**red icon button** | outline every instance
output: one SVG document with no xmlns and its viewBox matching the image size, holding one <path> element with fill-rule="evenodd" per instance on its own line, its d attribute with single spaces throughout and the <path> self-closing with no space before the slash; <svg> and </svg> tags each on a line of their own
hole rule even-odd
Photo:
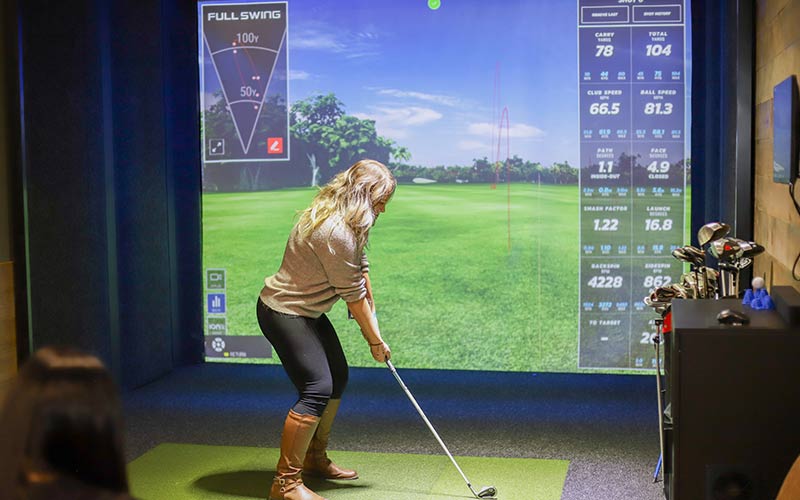
<svg viewBox="0 0 800 500">
<path fill-rule="evenodd" d="M 268 154 L 283 154 L 283 137 L 271 137 L 267 139 L 267 144 Z"/>
</svg>

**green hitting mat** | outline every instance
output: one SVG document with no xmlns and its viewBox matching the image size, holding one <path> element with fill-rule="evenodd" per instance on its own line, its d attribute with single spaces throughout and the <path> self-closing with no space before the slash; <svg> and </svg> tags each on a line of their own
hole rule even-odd
<svg viewBox="0 0 800 500">
<path fill-rule="evenodd" d="M 235 499 L 267 499 L 279 452 L 276 448 L 212 446 L 167 443 L 156 447 L 128 465 L 132 495 L 142 500 Z M 462 478 L 446 455 L 436 456 L 428 455 L 331 451 L 330 455 L 337 463 L 358 470 L 361 479 L 354 481 L 335 481 L 309 480 L 305 483 L 316 492 L 330 500 L 450 500 L 473 497 Z M 560 500 L 569 462 L 564 460 L 476 457 L 455 457 L 477 492 L 483 486 L 491 485 L 498 488 L 498 500 Z"/>
</svg>

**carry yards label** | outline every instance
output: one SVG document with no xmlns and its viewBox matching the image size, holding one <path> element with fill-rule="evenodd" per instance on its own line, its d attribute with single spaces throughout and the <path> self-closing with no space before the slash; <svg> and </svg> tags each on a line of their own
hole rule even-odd
<svg viewBox="0 0 800 500">
<path fill-rule="evenodd" d="M 203 145 L 203 162 L 208 163 L 289 160 L 288 78 L 287 21 L 287 2 L 239 4 L 233 3 L 216 4 L 204 3 L 199 4 L 201 24 L 199 46 Z"/>
<path fill-rule="evenodd" d="M 578 365 L 583 368 L 648 369 L 656 367 L 652 339 L 655 332 L 655 313 L 642 302 L 651 289 L 677 281 L 682 271 L 682 264 L 671 256 L 671 250 L 683 245 L 685 230 L 685 198 L 687 181 L 685 23 L 685 2 L 681 0 L 639 0 L 628 2 L 608 0 L 578 0 L 580 127 L 580 296 L 579 300 L 580 330 Z"/>
</svg>

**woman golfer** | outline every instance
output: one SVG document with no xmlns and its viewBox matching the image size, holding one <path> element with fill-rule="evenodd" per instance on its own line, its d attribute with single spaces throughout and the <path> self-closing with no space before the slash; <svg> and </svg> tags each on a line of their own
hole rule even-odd
<svg viewBox="0 0 800 500">
<path fill-rule="evenodd" d="M 361 160 L 336 176 L 317 194 L 309 208 L 302 212 L 288 239 L 281 265 L 277 273 L 266 278 L 257 305 L 257 316 L 260 328 L 274 348 L 291 380 L 299 392 L 299 398 L 286 417 L 282 434 L 277 472 L 270 491 L 269 500 L 325 500 L 302 484 L 302 473 L 333 479 L 357 479 L 356 471 L 340 468 L 327 457 L 326 450 L 331 429 L 348 377 L 348 365 L 335 330 L 325 314 L 341 297 L 358 324 L 376 362 L 386 362 L 392 353 L 381 336 L 375 315 L 365 250 L 370 230 L 394 193 L 396 181 L 384 165 L 374 160 Z"/>
</svg>

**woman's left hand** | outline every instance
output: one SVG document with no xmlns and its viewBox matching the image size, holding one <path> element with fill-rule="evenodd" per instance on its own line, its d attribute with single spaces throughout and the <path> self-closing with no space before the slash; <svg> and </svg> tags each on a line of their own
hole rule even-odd
<svg viewBox="0 0 800 500">
<path fill-rule="evenodd" d="M 384 341 L 376 344 L 370 344 L 370 350 L 374 360 L 378 362 L 383 363 L 391 358 L 391 351 L 388 345 Z"/>
</svg>

